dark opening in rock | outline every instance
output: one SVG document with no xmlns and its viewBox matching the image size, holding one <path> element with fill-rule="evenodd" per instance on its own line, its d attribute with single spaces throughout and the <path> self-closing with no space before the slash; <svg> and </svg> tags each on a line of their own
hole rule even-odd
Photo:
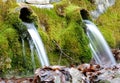
<svg viewBox="0 0 120 83">
<path fill-rule="evenodd" d="M 91 3 L 94 4 L 95 2 L 95 0 L 87 0 Z"/>
<path fill-rule="evenodd" d="M 80 13 L 81 15 L 83 20 L 87 20 L 90 19 L 88 11 L 84 9 L 82 9 L 81 11 L 80 9 Z"/>
<path fill-rule="evenodd" d="M 30 22 L 28 23 L 32 22 L 31 16 L 32 12 L 29 8 L 25 7 L 21 8 L 20 12 L 20 16 L 19 16 L 22 21 L 25 22 Z"/>
</svg>

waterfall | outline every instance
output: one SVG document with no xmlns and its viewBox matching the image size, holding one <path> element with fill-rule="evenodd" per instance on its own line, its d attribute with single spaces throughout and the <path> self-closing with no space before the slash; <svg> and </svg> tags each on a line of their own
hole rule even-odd
<svg viewBox="0 0 120 83">
<path fill-rule="evenodd" d="M 116 64 L 116 62 L 108 45 L 104 38 L 98 29 L 97 26 L 90 21 L 88 20 L 84 20 L 83 22 L 85 23 L 86 27 L 86 33 L 89 39 L 90 43 L 90 47 L 92 51 L 93 55 L 94 58 L 96 63 L 101 65 L 104 66 L 112 66 Z"/>
<path fill-rule="evenodd" d="M 97 6 L 96 10 L 92 11 L 91 10 L 91 14 L 94 20 L 95 19 L 98 17 L 99 17 L 100 14 L 104 13 L 107 8 L 113 5 L 114 5 L 115 1 L 116 0 L 95 0 L 95 5 Z"/>
<path fill-rule="evenodd" d="M 41 63 L 41 65 L 42 67 L 47 66 L 49 66 L 49 63 L 48 58 L 45 51 L 44 46 L 38 32 L 37 31 L 33 23 L 24 23 L 26 22 L 22 23 L 27 27 L 28 33 L 29 33 L 34 44 L 37 51 L 38 56 Z M 34 56 L 32 55 L 31 55 L 32 57 Z M 32 46 L 31 49 L 33 48 Z M 30 43 L 30 42 L 29 41 L 29 43 Z M 33 61 L 33 60 L 32 59 L 32 61 Z M 33 64 L 34 64 L 34 63 L 33 62 Z"/>
<path fill-rule="evenodd" d="M 28 38 L 29 43 L 31 52 L 31 58 L 34 71 L 35 71 L 36 67 L 34 56 L 34 44 L 32 40 Z"/>
<path fill-rule="evenodd" d="M 24 59 L 23 59 L 25 63 L 26 61 L 26 57 L 25 46 L 24 40 L 21 36 L 22 42 L 22 50 Z"/>
</svg>

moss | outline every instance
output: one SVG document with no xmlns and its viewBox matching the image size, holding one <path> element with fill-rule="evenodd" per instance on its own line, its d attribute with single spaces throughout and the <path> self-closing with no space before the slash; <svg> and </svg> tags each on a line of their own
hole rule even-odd
<svg viewBox="0 0 120 83">
<path fill-rule="evenodd" d="M 97 83 L 110 83 L 110 81 L 106 80 L 102 80 Z"/>
<path fill-rule="evenodd" d="M 39 26 L 38 30 L 40 33 L 46 47 L 48 56 L 50 60 L 50 64 L 53 65 L 58 64 L 63 65 L 78 64 L 84 62 L 89 62 L 89 61 L 91 58 L 91 54 L 90 50 L 88 46 L 88 40 L 85 35 L 81 26 L 83 26 L 80 24 L 82 21 L 80 13 L 80 7 L 66 2 L 67 1 L 62 1 L 64 2 L 56 3 L 54 9 L 49 9 L 51 10 L 45 9 L 41 9 L 33 7 L 32 8 L 34 12 L 38 16 L 39 20 Z M 62 50 L 64 53 L 61 55 Z M 76 45 L 73 44 L 75 43 Z M 85 59 L 82 59 L 83 58 Z"/>
<path fill-rule="evenodd" d="M 33 68 L 31 62 L 30 51 L 27 39 L 25 37 L 25 48 L 26 46 L 25 50 L 27 51 L 26 53 L 26 57 L 27 61 L 24 60 L 25 56 L 24 58 L 22 51 L 22 47 L 21 36 L 22 36 L 24 35 L 22 34 L 26 32 L 26 28 L 22 23 L 22 22 L 19 18 L 19 13 L 20 12 L 16 11 L 16 7 L 17 7 L 16 3 L 13 2 L 13 0 L 11 1 L 12 0 L 7 0 L 7 2 L 0 2 L 1 6 L 0 4 L 0 27 L 1 25 L 0 30 L 0 39 L 1 37 L 0 44 L 0 63 L 2 63 L 0 68 L 0 76 L 3 77 L 6 75 L 10 75 L 12 76 L 16 75 L 17 77 L 17 75 L 21 76 L 22 75 L 26 75 L 29 70 L 29 72 L 33 71 Z M 4 12 L 4 16 L 3 14 Z"/>
<path fill-rule="evenodd" d="M 8 0 L 5 2 L 4 2 L 1 0 L 0 3 L 0 18 L 3 22 L 5 20 L 8 15 L 9 12 L 12 11 L 13 8 L 17 7 L 17 5 L 14 0 Z"/>
<path fill-rule="evenodd" d="M 76 62 L 77 63 L 89 62 L 89 61 L 91 58 L 91 53 L 89 48 L 88 47 L 88 43 L 89 43 L 87 39 L 86 35 L 85 35 L 83 30 L 81 26 L 80 28 L 80 25 L 76 23 L 73 22 L 72 24 L 72 21 L 68 27 L 68 30 L 67 28 L 61 36 L 61 42 L 62 40 L 61 45 L 62 49 L 66 50 L 67 51 L 71 53 L 65 53 L 70 55 L 68 56 L 71 56 Z"/>
<path fill-rule="evenodd" d="M 108 29 L 100 29 L 100 30 L 104 36 L 104 37 L 111 48 L 115 48 L 116 44 L 115 37 L 114 39 L 113 31 L 112 31 Z M 109 32 L 109 33 L 108 34 L 108 32 Z M 111 35 L 111 33 L 112 33 L 112 34 Z"/>
<path fill-rule="evenodd" d="M 89 13 L 88 10 L 94 9 L 92 8 L 96 6 L 90 1 L 92 0 L 63 0 L 59 2 L 54 4 L 54 8 L 52 9 L 42 9 L 31 6 L 30 9 L 29 15 L 27 14 L 26 20 L 20 19 L 23 15 L 22 14 L 19 19 L 20 12 L 21 11 L 16 11 L 16 9 L 17 5 L 9 0 L 7 1 L 11 2 L 7 5 L 8 2 L 4 3 L 0 9 L 0 38 L 3 40 L 0 40 L 0 46 L 1 62 L 6 63 L 0 67 L 0 70 L 6 71 L 8 68 L 11 72 L 11 70 L 15 70 L 14 74 L 17 74 L 17 72 L 20 74 L 27 74 L 27 70 L 31 71 L 33 70 L 33 66 L 32 66 L 29 45 L 27 40 L 28 33 L 27 33 L 27 29 L 22 23 L 22 21 L 29 22 L 34 22 L 42 39 L 43 42 L 49 58 L 51 66 L 52 65 L 65 65 L 69 66 L 71 64 L 77 64 L 75 65 L 82 63 L 89 62 L 92 56 L 90 50 L 89 45 L 88 47 L 89 42 L 83 29 L 82 21 L 83 17 L 85 17 L 85 19 L 90 19 Z M 112 22 L 112 19 L 111 21 L 107 18 L 105 18 L 109 20 L 102 22 L 103 20 L 104 15 L 96 21 L 101 30 L 111 47 L 113 47 L 118 44 L 115 39 L 118 37 L 114 39 L 112 34 L 108 33 L 106 31 L 113 32 L 111 27 L 108 31 L 108 29 L 107 29 L 110 24 L 106 24 L 108 22 Z M 22 52 L 22 47 L 21 36 L 25 41 L 25 46 L 26 56 L 25 58 Z M 113 15 L 113 13 L 109 10 L 107 11 L 111 13 L 111 18 L 118 19 L 119 16 L 118 13 Z M 35 53 L 35 58 L 37 67 L 40 67 L 40 65 L 37 57 Z M 80 12 L 80 11 L 84 10 L 86 11 L 82 14 L 86 14 L 86 16 L 82 16 Z M 101 29 L 105 26 L 108 26 L 104 29 Z M 119 25 L 112 26 L 116 27 L 115 26 L 119 27 Z M 4 54 L 6 57 L 3 58 Z M 105 17 L 108 15 L 107 13 Z M 24 33 L 27 34 L 25 36 Z M 5 15 L 3 13 L 4 11 Z M 119 40 L 120 39 L 116 40 L 119 41 Z M 104 23 L 105 25 L 103 26 Z"/>
</svg>

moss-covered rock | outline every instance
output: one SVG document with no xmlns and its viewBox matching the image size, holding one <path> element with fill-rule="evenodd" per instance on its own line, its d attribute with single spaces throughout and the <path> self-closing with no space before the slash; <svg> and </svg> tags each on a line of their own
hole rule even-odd
<svg viewBox="0 0 120 83">
<path fill-rule="evenodd" d="M 86 4 L 79 5 L 73 4 L 72 0 L 71 2 L 64 0 L 55 4 L 53 9 L 42 9 L 31 6 L 30 5 L 30 9 L 32 9 L 32 12 L 27 12 L 31 14 L 26 14 L 26 16 L 24 20 L 23 17 L 24 17 L 21 13 L 25 14 L 24 13 L 19 11 L 12 11 L 17 9 L 15 8 L 19 6 L 17 6 L 15 2 L 13 8 L 13 3 L 9 2 L 9 6 L 10 7 L 6 6 L 8 2 L 4 3 L 4 6 L 8 7 L 3 12 L 7 12 L 4 17 L 2 12 L 1 12 L 0 13 L 0 25 L 1 25 L 0 29 L 1 33 L 0 34 L 0 38 L 3 40 L 0 40 L 0 56 L 2 60 L 0 61 L 5 64 L 1 66 L 0 69 L 3 73 L 7 73 L 12 70 L 12 74 L 16 74 L 18 72 L 19 75 L 23 74 L 27 75 L 27 71 L 29 72 L 33 71 L 33 67 L 31 62 L 30 50 L 28 42 L 27 37 L 28 36 L 27 29 L 22 23 L 22 21 L 29 22 L 34 22 L 42 39 L 46 49 L 50 62 L 51 65 L 55 65 L 59 64 L 64 65 L 78 64 L 88 62 L 90 61 L 92 55 L 91 54 L 89 46 L 89 42 L 84 32 L 82 22 L 82 18 L 80 14 L 80 10 L 85 9 L 86 9 L 87 12 L 87 7 L 84 6 L 87 5 L 84 1 L 80 3 L 85 3 Z M 22 50 L 22 39 L 24 39 L 25 43 L 25 50 L 26 52 L 25 57 Z M 39 66 L 38 60 L 36 63 L 38 68 Z M 37 60 L 37 57 L 35 57 L 35 60 Z M 2 7 L 0 10 L 2 11 Z M 23 35 L 26 34 L 27 32 L 27 35 Z M 9 71 L 5 71 L 8 70 L 9 68 Z"/>
<path fill-rule="evenodd" d="M 60 37 L 61 37 L 60 44 L 65 53 L 69 56 L 73 58 L 72 59 L 75 61 L 72 61 L 69 59 L 67 59 L 71 61 L 69 63 L 77 63 L 81 64 L 79 63 L 89 62 L 89 61 L 91 58 L 91 53 L 89 48 L 88 47 L 89 42 L 88 41 L 86 36 L 80 24 L 78 24 L 74 22 L 73 23 L 71 22 L 68 27 L 63 33 Z"/>
<path fill-rule="evenodd" d="M 39 26 L 38 30 L 42 30 L 42 33 L 39 31 L 43 39 L 47 39 L 47 42 L 44 42 L 45 46 L 46 46 L 47 52 L 51 65 L 55 65 L 59 64 L 63 65 L 78 64 L 85 62 L 89 62 L 91 58 L 91 54 L 90 49 L 88 45 L 89 43 L 85 33 L 84 32 L 82 26 L 82 19 L 80 14 L 80 10 L 81 8 L 79 6 L 69 3 L 65 1 L 57 3 L 56 2 L 54 9 L 41 9 L 33 7 L 32 8 L 34 12 L 38 16 L 39 20 Z M 46 38 L 43 37 L 43 34 L 47 35 L 45 36 Z M 42 29 L 39 29 L 40 28 Z"/>
</svg>

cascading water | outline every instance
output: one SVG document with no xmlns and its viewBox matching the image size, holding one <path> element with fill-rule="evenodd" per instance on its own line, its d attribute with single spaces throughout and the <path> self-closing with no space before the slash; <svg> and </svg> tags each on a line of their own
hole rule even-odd
<svg viewBox="0 0 120 83">
<path fill-rule="evenodd" d="M 24 60 L 25 63 L 26 61 L 26 57 L 25 46 L 24 39 L 22 38 L 21 37 L 22 41 L 22 49 Z"/>
<path fill-rule="evenodd" d="M 112 66 L 116 64 L 116 62 L 112 54 L 108 45 L 100 32 L 97 28 L 97 26 L 90 21 L 88 20 L 84 20 L 83 22 L 85 23 L 86 27 L 86 33 L 90 41 L 90 47 L 93 53 L 93 57 L 94 57 L 96 63 L 101 65 L 102 66 Z"/>
<path fill-rule="evenodd" d="M 95 19 L 98 17 L 99 17 L 100 14 L 104 13 L 107 8 L 113 5 L 114 5 L 115 1 L 116 0 L 95 0 L 95 3 L 97 7 L 96 10 L 92 11 L 91 14 L 94 20 Z"/>
<path fill-rule="evenodd" d="M 32 40 L 30 39 L 32 38 L 28 38 L 29 43 L 31 52 L 31 58 L 34 71 L 35 71 L 36 67 L 34 56 L 34 44 Z"/>
<path fill-rule="evenodd" d="M 28 33 L 29 33 L 34 44 L 36 48 L 39 59 L 41 61 L 41 65 L 42 67 L 47 66 L 49 66 L 49 63 L 48 58 L 45 51 L 44 46 L 38 32 L 37 31 L 33 23 L 24 23 L 26 22 L 22 23 L 27 27 Z M 33 57 L 32 54 L 31 56 Z M 32 48 L 32 47 L 31 46 L 31 48 Z M 33 61 L 33 60 L 32 59 L 32 61 Z"/>
</svg>

